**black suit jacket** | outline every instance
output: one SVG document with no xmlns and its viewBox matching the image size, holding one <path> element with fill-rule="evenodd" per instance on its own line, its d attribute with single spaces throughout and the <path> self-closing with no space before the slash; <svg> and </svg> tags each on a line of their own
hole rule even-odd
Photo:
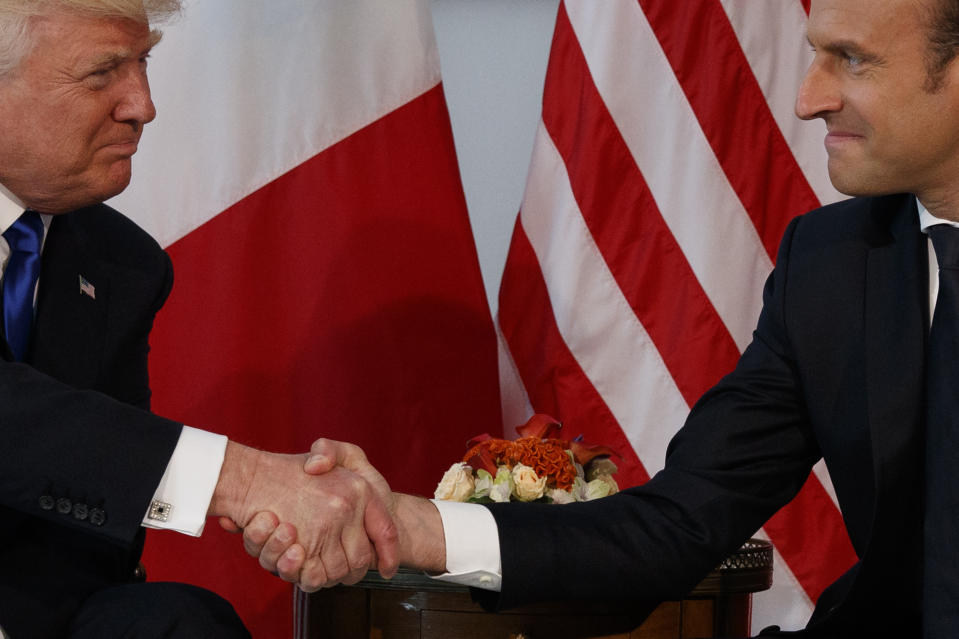
<svg viewBox="0 0 959 639">
<path fill-rule="evenodd" d="M 917 632 L 922 502 L 924 348 L 928 323 L 928 254 L 912 195 L 849 200 L 808 213 L 792 222 L 784 235 L 776 265 L 765 286 L 763 308 L 753 339 L 734 370 L 698 402 L 668 448 L 665 468 L 645 485 L 595 502 L 563 506 L 503 505 L 492 507 L 499 529 L 503 566 L 503 589 L 497 605 L 504 607 L 537 599 L 600 598 L 666 599 L 681 596 L 795 495 L 820 456 L 827 462 L 858 563 L 822 595 L 806 632 L 811 636 L 911 636 Z"/>
<path fill-rule="evenodd" d="M 148 337 L 154 318 L 173 286 L 170 259 L 154 240 L 126 218 L 103 204 L 53 218 L 44 247 L 33 340 L 26 363 L 14 363 L 4 339 L 0 345 L 0 512 L 0 625 L 14 636 L 41 637 L 59 627 L 83 598 L 99 587 L 129 581 L 142 547 L 143 533 L 140 524 L 179 437 L 181 425 L 149 414 Z M 80 276 L 94 286 L 93 297 L 80 291 Z"/>
</svg>

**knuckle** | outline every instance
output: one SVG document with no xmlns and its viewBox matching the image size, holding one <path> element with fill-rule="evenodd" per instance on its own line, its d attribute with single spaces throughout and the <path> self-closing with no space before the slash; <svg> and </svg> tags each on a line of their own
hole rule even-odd
<svg viewBox="0 0 959 639">
<path fill-rule="evenodd" d="M 244 535 L 244 539 L 254 546 L 261 546 L 268 541 L 269 535 L 263 531 L 253 528 L 248 528 Z"/>
<path fill-rule="evenodd" d="M 367 542 L 362 544 L 357 544 L 347 552 L 347 562 L 354 570 L 363 567 L 368 566 L 373 555 L 372 548 Z"/>
<path fill-rule="evenodd" d="M 335 513 L 347 513 L 353 510 L 351 501 L 339 495 L 331 495 L 327 500 L 327 508 Z"/>
<path fill-rule="evenodd" d="M 364 452 L 360 447 L 356 445 L 351 443 L 346 442 L 342 444 L 349 456 L 354 457 L 358 461 L 366 461 L 366 456 Z"/>
<path fill-rule="evenodd" d="M 272 562 L 269 557 L 264 554 L 259 556 L 259 563 L 261 567 L 270 572 L 276 572 L 275 562 Z"/>
<path fill-rule="evenodd" d="M 247 553 L 254 557 L 258 557 L 262 551 L 262 546 L 245 539 L 243 544 L 245 549 Z"/>
<path fill-rule="evenodd" d="M 312 592 L 321 588 L 324 584 L 329 582 L 329 577 L 327 572 L 323 563 L 318 560 L 310 560 L 301 572 L 301 583 L 306 586 L 305 591 Z"/>
<path fill-rule="evenodd" d="M 365 503 L 370 499 L 371 493 L 369 485 L 364 479 L 356 475 L 351 475 L 349 479 L 348 489 L 354 500 L 359 500 Z"/>
</svg>

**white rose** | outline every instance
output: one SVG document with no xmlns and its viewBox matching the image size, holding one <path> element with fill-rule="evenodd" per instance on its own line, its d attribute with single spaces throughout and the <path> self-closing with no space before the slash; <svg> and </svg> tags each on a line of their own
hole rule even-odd
<svg viewBox="0 0 959 639">
<path fill-rule="evenodd" d="M 497 473 L 493 480 L 493 485 L 488 496 L 495 502 L 509 502 L 513 489 L 513 482 L 510 470 L 506 466 L 501 466 L 497 469 Z"/>
<path fill-rule="evenodd" d="M 512 469 L 512 477 L 514 484 L 513 494 L 521 501 L 529 502 L 538 499 L 544 495 L 547 477 L 540 478 L 531 467 L 519 463 Z"/>
<path fill-rule="evenodd" d="M 600 477 L 591 481 L 586 484 L 586 501 L 592 500 L 608 496 L 610 493 L 610 485 Z"/>
<path fill-rule="evenodd" d="M 595 477 L 594 481 L 601 481 L 605 482 L 608 486 L 609 490 L 608 495 L 616 494 L 619 490 L 618 484 L 612 476 L 607 474 L 602 474 Z"/>
<path fill-rule="evenodd" d="M 552 488 L 547 494 L 554 504 L 563 504 L 572 503 L 576 501 L 571 493 L 558 488 Z"/>
<path fill-rule="evenodd" d="M 476 472 L 476 476 L 474 480 L 474 491 L 472 497 L 478 499 L 486 497 L 490 494 L 491 489 L 493 485 L 493 478 L 491 474 L 484 469 L 481 469 Z"/>
<path fill-rule="evenodd" d="M 434 496 L 436 499 L 462 502 L 467 500 L 474 492 L 474 480 L 472 476 L 472 468 L 463 462 L 459 462 L 453 464 L 446 472 L 435 490 Z"/>
<path fill-rule="evenodd" d="M 571 493 L 575 501 L 581 502 L 583 501 L 587 501 L 587 484 L 582 477 L 575 477 Z"/>
</svg>

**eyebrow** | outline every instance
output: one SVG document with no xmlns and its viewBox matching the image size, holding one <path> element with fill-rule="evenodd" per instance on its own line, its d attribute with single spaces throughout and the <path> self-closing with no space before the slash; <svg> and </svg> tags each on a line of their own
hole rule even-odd
<svg viewBox="0 0 959 639">
<path fill-rule="evenodd" d="M 90 60 L 88 66 L 95 69 L 115 67 L 126 61 L 135 57 L 140 58 L 148 55 L 163 35 L 158 32 L 153 32 L 150 39 L 147 44 L 139 53 L 135 54 L 129 49 L 123 49 L 104 53 Z"/>
<path fill-rule="evenodd" d="M 113 67 L 118 65 L 132 56 L 128 51 L 116 51 L 103 54 L 96 57 L 89 61 L 88 66 L 91 68 L 98 68 Z"/>
</svg>

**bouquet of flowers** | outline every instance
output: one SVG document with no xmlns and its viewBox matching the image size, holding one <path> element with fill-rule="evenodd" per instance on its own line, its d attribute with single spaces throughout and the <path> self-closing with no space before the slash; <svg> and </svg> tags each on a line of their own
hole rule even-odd
<svg viewBox="0 0 959 639">
<path fill-rule="evenodd" d="M 599 498 L 618 492 L 618 487 L 612 476 L 618 467 L 608 458 L 616 452 L 605 446 L 589 446 L 577 440 L 569 441 L 556 437 L 562 425 L 548 415 L 536 414 L 525 424 L 517 428 L 519 438 L 515 440 L 496 439 L 486 434 L 469 441 L 467 452 L 462 461 L 455 463 L 447 470 L 435 491 L 435 499 L 484 503 L 517 500 L 526 502 L 537 501 L 562 504 Z"/>
</svg>

